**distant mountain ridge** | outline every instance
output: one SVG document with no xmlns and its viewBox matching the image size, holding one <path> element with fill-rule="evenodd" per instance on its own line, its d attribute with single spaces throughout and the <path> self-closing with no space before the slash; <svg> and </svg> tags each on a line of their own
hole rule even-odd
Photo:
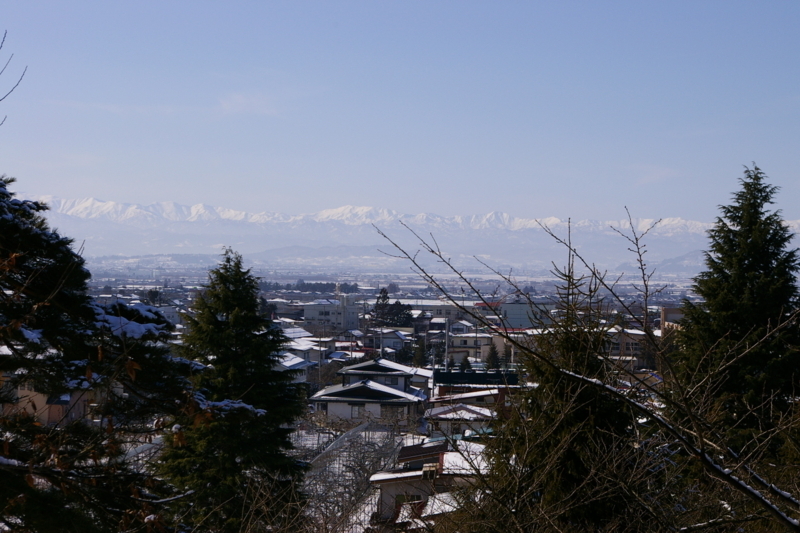
<svg viewBox="0 0 800 533">
<path fill-rule="evenodd" d="M 428 213 L 412 215 L 399 213 L 390 209 L 349 205 L 308 214 L 292 215 L 269 212 L 253 213 L 203 204 L 183 205 L 172 202 L 161 202 L 145 205 L 104 201 L 91 198 L 70 200 L 44 196 L 35 199 L 48 203 L 52 213 L 85 219 L 103 219 L 124 224 L 156 223 L 160 221 L 185 222 L 231 221 L 255 224 L 280 223 L 293 223 L 305 221 L 324 222 L 334 221 L 349 225 L 376 224 L 398 221 L 411 225 L 456 227 L 460 229 L 503 229 L 514 231 L 525 229 L 540 229 L 540 222 L 548 227 L 555 228 L 566 226 L 567 221 L 553 217 L 539 219 L 514 217 L 502 212 L 492 212 L 481 215 L 468 215 L 444 216 Z M 693 233 L 704 233 L 712 224 L 675 218 L 662 219 L 654 231 L 660 233 L 688 232 Z M 627 226 L 627 220 L 598 221 L 592 220 L 572 221 L 572 228 L 602 228 Z M 634 219 L 638 231 L 644 230 L 654 223 L 656 219 Z"/>
<path fill-rule="evenodd" d="M 430 213 L 404 214 L 385 208 L 347 206 L 298 215 L 269 212 L 253 213 L 203 204 L 184 205 L 173 202 L 161 202 L 145 205 L 87 199 L 64 199 L 53 197 L 36 197 L 51 206 L 47 216 L 51 224 L 83 246 L 86 256 L 194 253 L 218 253 L 224 245 L 270 262 L 271 252 L 285 264 L 293 259 L 285 250 L 297 250 L 298 265 L 307 260 L 321 261 L 320 257 L 334 258 L 338 246 L 344 255 L 361 266 L 372 264 L 386 269 L 386 255 L 379 250 L 391 251 L 392 247 L 378 232 L 379 228 L 405 249 L 414 250 L 420 246 L 408 229 L 425 238 L 431 237 L 457 261 L 477 256 L 491 265 L 546 269 L 565 254 L 562 248 L 542 228 L 542 224 L 559 235 L 565 235 L 570 227 L 574 245 L 591 261 L 611 267 L 629 262 L 627 244 L 612 228 L 629 228 L 627 219 L 607 221 L 583 220 L 571 222 L 552 217 L 538 219 L 513 217 L 501 212 L 471 215 L 445 216 Z M 663 262 L 706 248 L 706 232 L 713 224 L 676 218 L 661 219 L 647 236 L 650 261 Z M 655 219 L 639 218 L 632 221 L 637 232 L 644 232 L 655 223 Z M 667 264 L 691 270 L 695 268 L 683 260 Z M 796 233 L 800 228 L 800 220 L 787 223 Z"/>
</svg>

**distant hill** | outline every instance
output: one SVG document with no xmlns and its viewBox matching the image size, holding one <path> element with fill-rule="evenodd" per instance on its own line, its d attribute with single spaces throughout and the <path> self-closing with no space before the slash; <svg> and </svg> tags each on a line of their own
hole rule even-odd
<svg viewBox="0 0 800 533">
<path fill-rule="evenodd" d="M 482 215 L 444 216 L 428 213 L 410 215 L 383 208 L 346 206 L 308 214 L 252 213 L 201 204 L 190 206 L 169 202 L 140 205 L 92 199 L 66 199 L 38 197 L 52 207 L 47 216 L 52 226 L 76 240 L 86 256 L 165 254 L 215 254 L 228 245 L 257 262 L 286 264 L 291 262 L 334 263 L 344 268 L 349 261 L 355 266 L 389 267 L 398 262 L 380 251 L 392 253 L 392 245 L 378 234 L 378 228 L 408 251 L 420 248 L 411 231 L 426 239 L 433 237 L 445 253 L 461 265 L 476 264 L 473 255 L 496 268 L 548 269 L 552 261 L 561 262 L 565 256 L 563 249 L 542 228 L 542 224 L 560 236 L 567 236 L 568 222 L 555 218 L 518 218 L 497 211 Z M 663 263 L 664 268 L 690 270 L 694 263 L 686 255 L 706 248 L 706 232 L 712 224 L 667 217 L 648 234 L 648 261 Z M 620 266 L 630 260 L 626 243 L 612 228 L 626 228 L 627 220 L 598 221 L 582 220 L 571 222 L 572 242 L 589 260 L 606 267 Z M 636 231 L 644 231 L 655 222 L 651 219 L 634 219 Z M 800 227 L 800 221 L 789 223 L 796 233 Z"/>
</svg>

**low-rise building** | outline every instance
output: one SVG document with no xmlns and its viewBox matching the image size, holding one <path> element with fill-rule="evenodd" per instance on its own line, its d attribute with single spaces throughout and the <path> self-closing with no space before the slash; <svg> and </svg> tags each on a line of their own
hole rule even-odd
<svg viewBox="0 0 800 533">
<path fill-rule="evenodd" d="M 325 413 L 330 417 L 359 420 L 368 419 L 385 419 L 398 420 L 405 424 L 418 418 L 423 414 L 423 403 L 428 397 L 426 390 L 433 371 L 411 367 L 379 358 L 343 368 L 337 373 L 342 376 L 342 383 L 321 390 L 311 398 L 315 411 Z"/>
</svg>

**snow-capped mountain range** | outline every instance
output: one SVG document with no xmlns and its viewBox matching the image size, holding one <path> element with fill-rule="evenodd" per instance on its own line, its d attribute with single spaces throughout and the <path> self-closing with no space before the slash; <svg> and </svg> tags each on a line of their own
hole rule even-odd
<svg viewBox="0 0 800 533">
<path fill-rule="evenodd" d="M 143 205 L 88 199 L 64 199 L 52 197 L 36 197 L 51 206 L 47 216 L 51 225 L 83 245 L 86 256 L 197 253 L 217 254 L 224 245 L 265 261 L 282 256 L 289 262 L 294 255 L 300 262 L 309 254 L 319 257 L 319 249 L 325 248 L 332 257 L 338 248 L 344 255 L 353 254 L 354 261 L 363 262 L 371 249 L 376 256 L 385 256 L 380 250 L 391 252 L 391 244 L 378 233 L 378 228 L 404 248 L 413 251 L 420 247 L 410 230 L 426 238 L 433 237 L 441 248 L 454 258 L 477 256 L 493 265 L 524 265 L 545 267 L 564 256 L 563 249 L 543 229 L 543 225 L 564 238 L 570 226 L 573 243 L 592 261 L 612 267 L 628 261 L 627 242 L 613 230 L 631 227 L 626 219 L 607 221 L 580 220 L 571 222 L 555 218 L 520 218 L 496 211 L 484 215 L 444 216 L 427 213 L 411 215 L 381 208 L 347 206 L 306 214 L 294 215 L 268 212 L 252 213 L 202 204 L 188 206 L 169 201 Z M 712 224 L 668 217 L 660 221 L 648 234 L 647 241 L 651 260 L 671 261 L 706 247 L 706 232 Z M 635 230 L 642 233 L 657 221 L 651 219 L 633 219 Z M 788 223 L 796 233 L 800 227 L 800 220 Z"/>
<path fill-rule="evenodd" d="M 399 220 L 409 225 L 481 230 L 486 229 L 502 229 L 512 231 L 531 229 L 540 230 L 542 224 L 554 228 L 566 225 L 566 221 L 553 217 L 537 219 L 517 218 L 501 212 L 491 212 L 484 215 L 454 216 L 447 217 L 428 213 L 410 215 L 384 208 L 345 206 L 309 214 L 292 215 L 268 212 L 254 213 L 200 204 L 190 206 L 169 202 L 160 202 L 147 205 L 131 204 L 98 200 L 93 198 L 68 200 L 47 196 L 35 198 L 50 205 L 51 213 L 84 219 L 101 219 L 111 222 L 134 226 L 160 225 L 166 222 L 189 222 L 202 223 L 225 221 L 252 224 L 291 224 L 311 221 L 319 223 L 336 222 L 351 226 L 392 223 Z M 675 218 L 661 220 L 656 231 L 660 233 L 704 233 L 711 224 Z M 585 220 L 572 223 L 574 228 L 599 227 L 627 225 L 627 221 L 596 221 Z M 654 219 L 636 219 L 637 229 L 645 229 L 654 223 Z"/>
</svg>

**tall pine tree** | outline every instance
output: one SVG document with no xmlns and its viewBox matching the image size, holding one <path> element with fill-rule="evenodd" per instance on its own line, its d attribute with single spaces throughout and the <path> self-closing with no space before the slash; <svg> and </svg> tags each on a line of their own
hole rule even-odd
<svg viewBox="0 0 800 533">
<path fill-rule="evenodd" d="M 800 380 L 800 329 L 797 323 L 783 324 L 798 307 L 798 289 L 795 277 L 800 266 L 797 249 L 790 248 L 792 234 L 783 221 L 779 210 L 769 210 L 778 188 L 767 183 L 763 172 L 756 166 L 745 170 L 740 190 L 735 193 L 731 205 L 720 206 L 721 214 L 709 232 L 710 248 L 705 254 L 706 270 L 695 278 L 694 290 L 702 299 L 702 303 L 683 302 L 685 315 L 679 335 L 679 349 L 674 358 L 685 382 L 693 376 L 714 375 L 720 411 L 726 414 L 728 427 L 734 427 L 746 437 L 748 433 L 769 428 L 772 408 L 777 413 L 784 411 L 792 397 L 796 397 Z"/>
<path fill-rule="evenodd" d="M 291 424 L 304 410 L 304 390 L 292 382 L 293 374 L 276 370 L 280 350 L 286 340 L 281 331 L 259 312 L 258 281 L 244 266 L 240 255 L 227 249 L 220 265 L 210 272 L 208 285 L 194 306 L 194 316 L 187 316 L 188 331 L 183 339 L 182 356 L 206 366 L 195 378 L 195 389 L 192 405 L 177 421 L 173 436 L 162 458 L 163 472 L 181 490 L 188 489 L 194 491 L 179 510 L 188 523 L 205 531 L 239 531 L 245 520 L 266 530 L 277 530 L 296 517 L 291 505 L 299 499 L 297 490 L 303 467 L 289 455 Z"/>
<path fill-rule="evenodd" d="M 0 395 L 0 530 L 49 531 L 116 531 L 141 526 L 148 515 L 153 526 L 159 522 L 158 496 L 160 482 L 141 466 L 142 454 L 160 430 L 157 420 L 172 414 L 187 388 L 186 365 L 171 356 L 165 346 L 171 327 L 154 309 L 141 305 L 130 306 L 118 303 L 102 307 L 87 296 L 88 272 L 81 257 L 71 249 L 71 240 L 50 229 L 42 216 L 46 205 L 18 199 L 7 189 L 14 179 L 2 177 L 0 185 Z"/>
<path fill-rule="evenodd" d="M 498 370 L 500 367 L 500 363 L 499 352 L 495 343 L 493 341 L 490 345 L 486 360 L 486 368 L 489 370 Z"/>
</svg>

